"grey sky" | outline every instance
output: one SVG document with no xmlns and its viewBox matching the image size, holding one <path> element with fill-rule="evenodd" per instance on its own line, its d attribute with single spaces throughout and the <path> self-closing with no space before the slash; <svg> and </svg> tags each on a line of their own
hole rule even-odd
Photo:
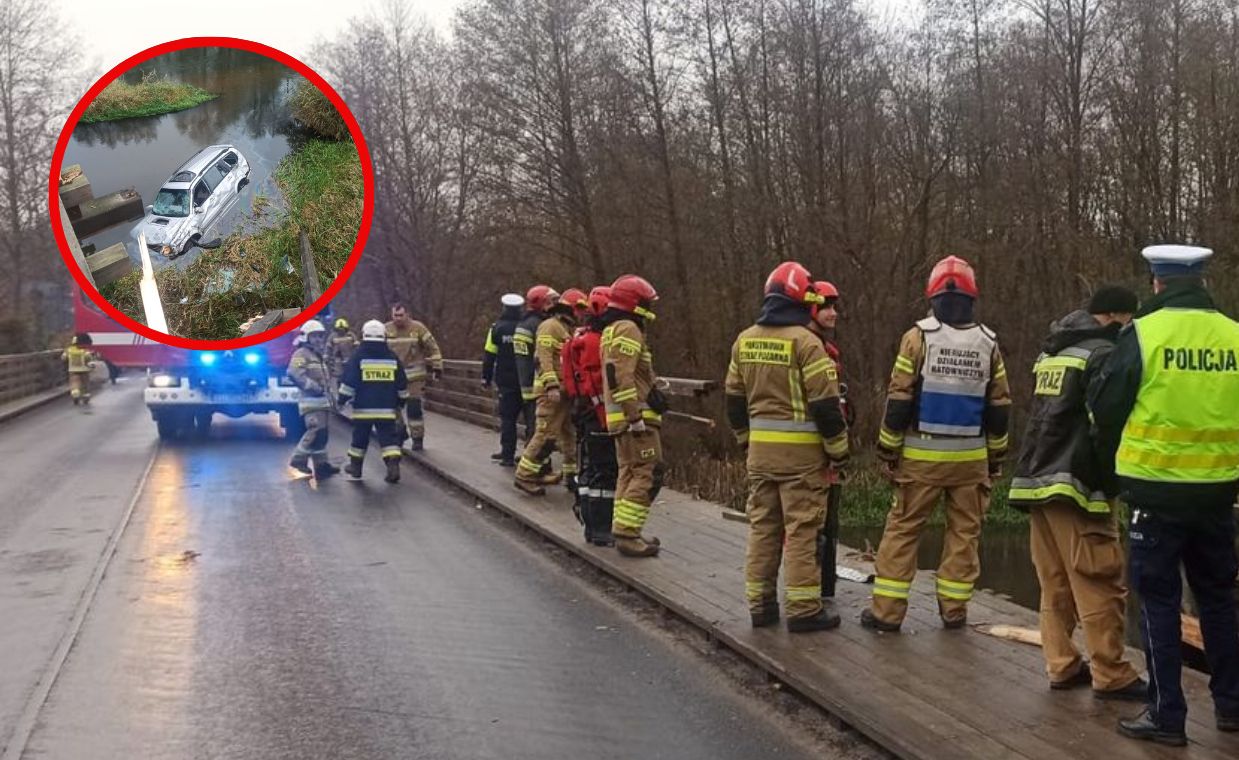
<svg viewBox="0 0 1239 760">
<path fill-rule="evenodd" d="M 101 74 L 136 52 L 171 39 L 189 36 L 237 36 L 261 42 L 303 59 L 317 39 L 332 37 L 350 18 L 382 4 L 376 0 L 353 3 L 336 0 L 210 0 L 178 3 L 175 13 L 160 13 L 158 23 L 149 23 L 153 7 L 150 0 L 61 0 L 62 12 L 76 34 L 89 41 L 85 57 L 96 64 L 93 68 Z M 422 13 L 443 31 L 447 30 L 454 9 L 462 0 L 405 0 L 417 12 Z M 915 6 L 921 0 L 860 0 L 871 3 L 878 11 Z"/>
</svg>

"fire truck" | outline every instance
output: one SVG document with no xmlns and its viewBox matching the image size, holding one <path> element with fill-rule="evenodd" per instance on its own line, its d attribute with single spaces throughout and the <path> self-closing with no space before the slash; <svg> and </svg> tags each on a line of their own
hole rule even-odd
<svg viewBox="0 0 1239 760">
<path fill-rule="evenodd" d="M 146 384 L 144 397 L 161 439 L 168 440 L 191 434 L 206 435 L 216 412 L 234 418 L 261 413 L 277 413 L 286 437 L 297 438 L 303 431 L 303 424 L 297 409 L 300 391 L 285 375 L 292 348 L 293 335 L 285 335 L 258 346 L 226 351 L 197 351 L 168 346 L 127 330 L 84 299 L 81 292 L 74 289 L 75 332 L 90 334 L 94 351 L 117 367 L 144 369 Z"/>
</svg>

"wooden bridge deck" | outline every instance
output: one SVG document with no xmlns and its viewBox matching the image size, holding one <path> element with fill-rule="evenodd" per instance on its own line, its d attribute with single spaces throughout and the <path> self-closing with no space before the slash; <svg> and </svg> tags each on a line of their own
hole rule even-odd
<svg viewBox="0 0 1239 760">
<path fill-rule="evenodd" d="M 836 631 L 792 637 L 782 628 L 752 630 L 748 622 L 742 574 L 746 526 L 721 519 L 718 506 L 665 490 L 654 508 L 648 530 L 663 541 L 663 553 L 655 560 L 635 560 L 584 543 L 566 492 L 557 487 L 544 499 L 522 496 L 511 485 L 512 471 L 494 465 L 486 457 L 497 443 L 495 433 L 441 415 L 428 415 L 428 449 L 414 458 L 421 464 L 654 599 L 791 686 L 896 755 L 909 758 L 1105 758 L 1111 760 L 1130 758 L 1239 758 L 1239 735 L 1217 732 L 1204 676 L 1190 671 L 1184 675 L 1190 708 L 1188 749 L 1170 749 L 1127 740 L 1116 734 L 1115 720 L 1138 712 L 1139 705 L 1096 701 L 1088 689 L 1054 693 L 1048 689 L 1039 648 L 994 638 L 973 630 L 946 632 L 939 625 L 930 574 L 921 572 L 914 586 L 914 601 L 902 635 L 874 634 L 859 627 L 858 619 L 871 587 L 840 580 L 838 603 L 845 623 Z M 1036 614 L 992 594 L 980 591 L 970 607 L 970 622 L 1036 626 Z"/>
</svg>

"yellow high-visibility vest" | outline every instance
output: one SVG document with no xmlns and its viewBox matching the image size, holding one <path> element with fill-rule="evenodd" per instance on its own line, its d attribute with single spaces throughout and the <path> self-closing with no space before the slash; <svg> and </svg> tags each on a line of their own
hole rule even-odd
<svg viewBox="0 0 1239 760">
<path fill-rule="evenodd" d="M 1116 458 L 1116 471 L 1119 476 L 1146 481 L 1184 483 L 1221 483 L 1239 480 L 1239 324 L 1215 310 L 1165 308 L 1133 321 L 1142 357 L 1142 374 L 1136 402 L 1125 426 Z"/>
</svg>

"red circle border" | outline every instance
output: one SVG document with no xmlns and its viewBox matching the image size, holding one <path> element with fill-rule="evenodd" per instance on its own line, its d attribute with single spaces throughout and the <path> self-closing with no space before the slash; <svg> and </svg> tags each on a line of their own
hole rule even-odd
<svg viewBox="0 0 1239 760">
<path fill-rule="evenodd" d="M 357 266 L 369 235 L 374 213 L 374 173 L 369 151 L 360 127 L 344 100 L 319 74 L 297 59 L 275 48 L 245 39 L 229 37 L 188 37 L 159 44 L 135 54 L 111 69 L 90 88 L 72 111 L 57 140 L 52 159 L 49 181 L 49 210 L 50 224 L 62 257 L 76 282 L 97 306 L 127 329 L 160 343 L 186 349 L 205 350 L 237 349 L 264 343 L 294 330 L 327 306 L 343 287 Z M 357 239 L 347 262 L 327 291 L 296 317 L 257 335 L 224 340 L 196 340 L 159 332 L 130 318 L 106 300 L 79 269 L 59 221 L 59 177 L 68 143 L 85 110 L 107 85 L 135 66 L 166 53 L 200 47 L 228 47 L 253 52 L 274 60 L 299 73 L 322 91 L 343 117 L 357 149 L 363 172 L 363 211 Z"/>
</svg>

